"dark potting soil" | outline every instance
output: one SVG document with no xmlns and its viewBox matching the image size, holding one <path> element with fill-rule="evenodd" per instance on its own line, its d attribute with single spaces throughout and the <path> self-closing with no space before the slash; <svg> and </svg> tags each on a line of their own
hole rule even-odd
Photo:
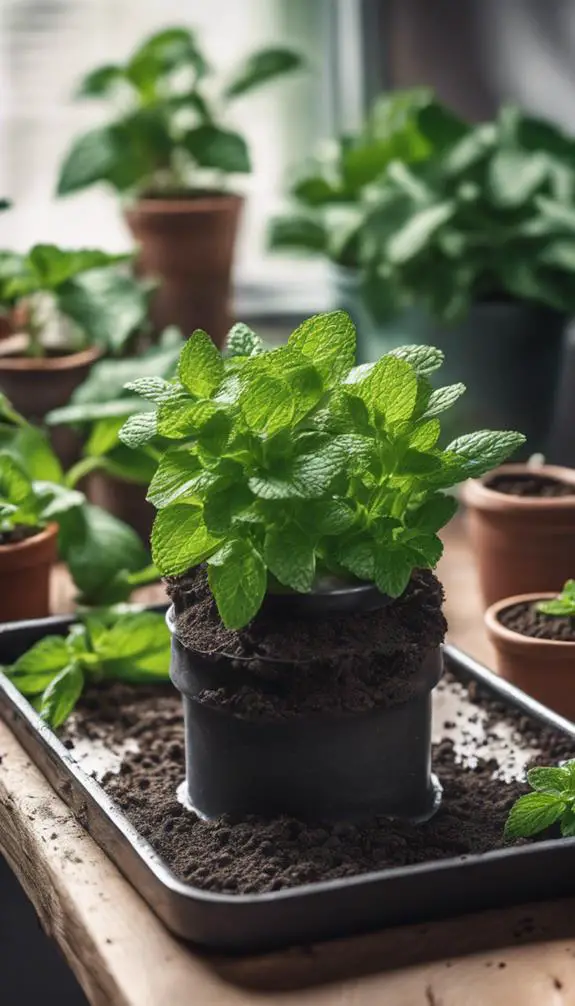
<svg viewBox="0 0 575 1006">
<path fill-rule="evenodd" d="M 575 642 L 575 617 L 569 616 L 554 616 L 546 615 L 538 611 L 534 603 L 524 602 L 504 609 L 498 614 L 499 621 L 507 628 L 528 637 L 560 641 Z"/>
<path fill-rule="evenodd" d="M 0 532 L 0 546 L 5 545 L 11 545 L 19 543 L 39 533 L 41 529 L 31 527 L 28 525 L 17 525 L 17 526 L 8 531 Z"/>
<path fill-rule="evenodd" d="M 176 635 L 187 648 L 209 654 L 215 670 L 223 665 L 222 653 L 235 658 L 230 664 L 226 660 L 226 684 L 202 691 L 198 699 L 209 705 L 232 707 L 235 715 L 250 718 L 288 716 L 304 712 L 361 711 L 375 706 L 388 707 L 405 701 L 412 695 L 423 654 L 437 647 L 445 638 L 446 624 L 442 609 L 443 588 L 430 570 L 417 571 L 401 598 L 377 610 L 365 613 L 337 614 L 313 620 L 287 613 L 282 617 L 261 611 L 251 623 L 240 631 L 228 630 L 223 626 L 207 582 L 206 570 L 199 567 L 184 577 L 168 581 L 167 589 L 178 608 L 186 607 L 176 617 Z"/>
<path fill-rule="evenodd" d="M 549 498 L 570 496 L 575 495 L 575 486 L 554 478 L 535 474 L 515 475 L 507 475 L 503 474 L 493 476 L 485 482 L 486 487 L 504 494 L 525 497 L 532 497 Z"/>
<path fill-rule="evenodd" d="M 453 742 L 447 738 L 434 746 L 433 763 L 444 789 L 441 807 L 428 823 L 416 825 L 378 817 L 362 824 L 317 822 L 314 826 L 288 817 L 270 821 L 251 817 L 240 820 L 225 818 L 206 823 L 177 802 L 175 791 L 184 778 L 184 730 L 180 699 L 170 687 L 135 687 L 115 684 L 91 690 L 80 704 L 73 728 L 64 728 L 64 737 L 87 736 L 113 748 L 134 737 L 141 750 L 124 755 L 119 775 L 109 774 L 102 785 L 178 878 L 199 888 L 228 893 L 258 893 L 394 867 L 484 852 L 503 846 L 503 828 L 509 809 L 516 798 L 528 789 L 523 783 L 508 783 L 491 778 L 498 763 L 492 758 L 481 758 L 481 750 L 488 750 L 488 740 L 477 742 L 477 765 L 472 768 L 456 763 Z M 542 751 L 535 761 L 545 765 L 575 756 L 575 742 L 525 717 L 481 696 L 473 683 L 468 690 L 471 720 L 479 706 L 488 713 L 487 732 L 504 717 L 522 737 Z M 447 680 L 438 687 L 461 689 Z"/>
</svg>

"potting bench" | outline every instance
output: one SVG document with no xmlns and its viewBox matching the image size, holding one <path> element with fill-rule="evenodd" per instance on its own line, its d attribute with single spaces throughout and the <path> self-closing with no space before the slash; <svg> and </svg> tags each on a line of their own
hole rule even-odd
<svg viewBox="0 0 575 1006">
<path fill-rule="evenodd" d="M 381 1006 L 384 1002 L 394 1006 L 564 1006 L 575 1004 L 575 899 L 521 906 L 427 925 L 416 925 L 255 957 L 233 958 L 203 953 L 174 939 L 75 819 L 30 760 L 6 726 L 0 722 L 0 848 L 33 903 L 47 933 L 56 940 L 93 1006 L 272 1006 Z M 483 657 L 477 598 L 463 539 L 456 528 L 450 542 L 442 579 L 453 587 L 450 611 L 454 641 Z M 55 583 L 59 607 L 66 606 L 68 595 L 63 577 Z"/>
</svg>

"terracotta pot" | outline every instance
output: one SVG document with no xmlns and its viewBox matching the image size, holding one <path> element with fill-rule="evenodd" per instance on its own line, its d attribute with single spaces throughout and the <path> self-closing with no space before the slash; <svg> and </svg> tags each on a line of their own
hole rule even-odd
<svg viewBox="0 0 575 1006">
<path fill-rule="evenodd" d="M 482 479 L 467 482 L 462 489 L 462 498 L 467 508 L 468 531 L 478 567 L 481 590 L 486 607 L 503 598 L 526 591 L 558 591 L 567 579 L 573 577 L 575 568 L 575 470 L 556 466 L 544 466 L 535 469 L 522 464 L 510 464 L 502 466 Z M 549 498 L 512 496 L 488 488 L 484 483 L 496 474 L 525 475 L 543 474 L 573 485 L 574 496 Z"/>
<path fill-rule="evenodd" d="M 46 617 L 49 613 L 49 601 L 50 571 L 57 558 L 57 543 L 58 525 L 52 524 L 34 536 L 14 544 L 0 545 L 0 622 Z"/>
<path fill-rule="evenodd" d="M 177 325 L 186 337 L 196 328 L 204 328 L 220 348 L 231 324 L 230 305 L 232 264 L 238 226 L 243 200 L 239 196 L 214 194 L 187 199 L 142 199 L 126 211 L 126 220 L 135 239 L 140 245 L 139 270 L 142 275 L 159 278 L 160 285 L 153 298 L 151 311 L 154 328 L 159 332 L 169 325 Z"/>
<path fill-rule="evenodd" d="M 118 479 L 104 472 L 94 471 L 85 479 L 85 492 L 91 502 L 99 506 L 132 527 L 148 546 L 150 540 L 152 525 L 155 515 L 155 509 L 146 499 L 147 487 L 139 484 Z"/>
<path fill-rule="evenodd" d="M 545 705 L 571 720 L 575 720 L 575 642 L 556 641 L 525 636 L 506 627 L 499 620 L 499 615 L 505 609 L 517 604 L 534 602 L 557 596 L 556 592 L 542 592 L 522 594 L 505 598 L 490 606 L 485 614 L 485 623 L 488 636 L 495 649 L 497 670 L 500 675 Z"/>
<path fill-rule="evenodd" d="M 33 422 L 41 423 L 48 412 L 68 403 L 73 392 L 86 378 L 92 366 L 101 355 L 100 347 L 91 347 L 83 351 L 63 356 L 32 358 L 0 354 L 0 388 L 8 397 L 17 411 Z M 62 426 L 50 430 L 50 436 L 55 450 L 66 469 L 78 458 L 82 441 L 74 431 Z"/>
</svg>

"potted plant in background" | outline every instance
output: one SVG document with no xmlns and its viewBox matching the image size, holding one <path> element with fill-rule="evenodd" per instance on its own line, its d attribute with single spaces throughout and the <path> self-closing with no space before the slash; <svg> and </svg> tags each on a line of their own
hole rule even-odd
<svg viewBox="0 0 575 1006">
<path fill-rule="evenodd" d="M 553 413 L 566 321 L 574 306 L 575 232 L 575 142 L 550 123 L 529 117 L 512 107 L 503 108 L 495 122 L 469 126 L 435 108 L 423 107 L 417 117 L 419 128 L 431 145 L 431 153 L 423 162 L 390 166 L 373 186 L 367 228 L 370 236 L 364 247 L 368 262 L 395 295 L 397 305 L 418 304 L 429 317 L 428 339 L 446 350 L 449 379 L 467 382 L 472 389 L 460 417 L 465 424 L 516 426 L 526 433 L 525 454 L 544 450 Z"/>
<path fill-rule="evenodd" d="M 566 581 L 560 595 L 542 592 L 521 594 L 505 598 L 490 606 L 485 615 L 485 624 L 489 638 L 495 648 L 498 673 L 543 703 L 571 720 L 575 719 L 575 695 L 574 680 L 575 658 L 575 581 L 571 579 Z"/>
<path fill-rule="evenodd" d="M 76 389 L 69 404 L 48 414 L 46 420 L 50 427 L 66 426 L 79 432 L 83 441 L 82 458 L 67 472 L 66 479 L 70 486 L 81 485 L 91 501 L 132 526 L 145 542 L 149 543 L 154 513 L 152 505 L 146 501 L 147 487 L 157 467 L 160 443 L 143 445 L 139 450 L 131 450 L 119 441 L 118 433 L 127 416 L 142 410 L 141 399 L 125 388 L 130 381 L 156 376 L 166 379 L 174 377 L 177 360 L 184 341 L 178 329 L 170 328 L 163 333 L 158 343 L 136 358 L 123 360 L 101 360 L 95 364 L 85 382 Z"/>
<path fill-rule="evenodd" d="M 139 266 L 143 273 L 161 279 L 152 307 L 152 315 L 157 331 L 175 323 L 186 335 L 196 327 L 207 328 L 220 346 L 229 327 L 230 278 L 242 197 L 227 191 L 226 177 L 251 171 L 250 153 L 245 138 L 220 123 L 230 104 L 272 80 L 300 68 L 302 61 L 298 54 L 286 48 L 263 49 L 252 54 L 214 100 L 210 94 L 210 78 L 213 72 L 192 29 L 170 27 L 146 40 L 123 65 L 105 65 L 90 72 L 79 85 L 79 98 L 118 99 L 117 111 L 109 124 L 96 128 L 75 141 L 62 166 L 57 191 L 64 196 L 102 182 L 129 199 L 125 218 L 140 248 Z"/>
<path fill-rule="evenodd" d="M 323 149 L 299 169 L 289 194 L 295 205 L 293 209 L 271 220 L 269 231 L 269 245 L 273 250 L 323 256 L 330 263 L 335 303 L 353 317 L 358 337 L 358 357 L 361 362 L 377 359 L 385 350 L 427 335 L 425 318 L 417 311 L 396 312 L 397 304 L 388 282 L 366 257 L 366 225 L 369 218 L 367 197 L 371 187 L 389 165 L 408 164 L 422 160 L 431 153 L 431 145 L 418 126 L 418 113 L 423 108 L 436 103 L 431 91 L 421 88 L 382 95 L 376 99 L 360 131 L 325 143 Z"/>
<path fill-rule="evenodd" d="M 50 410 L 67 402 L 75 388 L 85 379 L 95 361 L 105 351 L 118 352 L 124 348 L 130 336 L 146 326 L 148 291 L 142 283 L 118 271 L 116 265 L 130 257 L 110 255 L 98 250 L 65 250 L 53 245 L 36 245 L 25 256 L 10 252 L 0 252 L 0 302 L 10 313 L 13 334 L 0 343 L 0 386 L 18 411 L 30 419 L 41 421 Z M 76 440 L 61 430 L 55 439 L 55 445 L 65 463 L 69 463 L 78 448 Z"/>
<path fill-rule="evenodd" d="M 378 812 L 425 820 L 437 806 L 439 794 L 430 771 L 430 694 L 441 673 L 440 646 L 445 630 L 441 588 L 431 571 L 443 551 L 437 532 L 453 514 L 456 502 L 442 491 L 474 472 L 485 472 L 523 442 L 521 434 L 480 432 L 439 448 L 440 415 L 457 397 L 449 387 L 433 392 L 428 376 L 442 364 L 442 353 L 431 347 L 407 347 L 388 354 L 372 367 L 355 367 L 355 329 L 348 314 L 337 312 L 308 319 L 291 336 L 287 345 L 266 353 L 256 336 L 245 331 L 235 350 L 224 358 L 203 332 L 195 332 L 181 352 L 176 383 L 147 378 L 131 386 L 157 407 L 128 419 L 119 436 L 136 449 L 160 434 L 171 441 L 150 484 L 149 498 L 158 509 L 152 536 L 153 559 L 166 578 L 174 604 L 169 623 L 173 633 L 172 679 L 185 696 L 188 801 L 207 817 L 229 812 L 337 819 Z"/>
<path fill-rule="evenodd" d="M 480 479 L 470 481 L 463 486 L 462 499 L 465 504 L 468 530 L 477 565 L 484 604 L 488 606 L 501 599 L 528 591 L 542 591 L 557 590 L 556 584 L 565 582 L 575 567 L 575 470 L 563 467 L 529 464 L 508 464 Z"/>
</svg>

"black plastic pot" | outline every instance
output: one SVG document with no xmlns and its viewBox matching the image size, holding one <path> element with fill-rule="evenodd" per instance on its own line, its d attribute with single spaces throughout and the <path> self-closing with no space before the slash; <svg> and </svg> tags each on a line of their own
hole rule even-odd
<svg viewBox="0 0 575 1006">
<path fill-rule="evenodd" d="M 171 679 L 183 696 L 186 736 L 186 800 L 203 817 L 253 814 L 271 818 L 286 814 L 305 821 L 354 820 L 381 814 L 413 820 L 427 820 L 440 804 L 440 787 L 431 772 L 431 692 L 443 672 L 440 648 L 424 653 L 409 700 L 399 705 L 356 713 L 299 715 L 272 719 L 247 719 L 234 714 L 229 708 L 210 705 L 198 700 L 202 692 L 228 686 L 233 688 L 249 679 L 248 661 L 218 653 L 217 658 L 184 647 L 175 634 L 171 610 L 167 618 L 172 635 Z M 312 616 L 334 609 L 334 596 L 327 591 L 322 601 L 318 594 L 284 597 L 284 603 L 297 603 Z M 353 604 L 361 610 L 388 602 L 373 588 L 356 589 Z M 350 591 L 337 591 L 339 611 L 351 605 Z M 266 604 L 278 604 L 278 598 L 270 597 Z M 298 664 L 293 664 L 293 674 L 298 674 Z"/>
</svg>

